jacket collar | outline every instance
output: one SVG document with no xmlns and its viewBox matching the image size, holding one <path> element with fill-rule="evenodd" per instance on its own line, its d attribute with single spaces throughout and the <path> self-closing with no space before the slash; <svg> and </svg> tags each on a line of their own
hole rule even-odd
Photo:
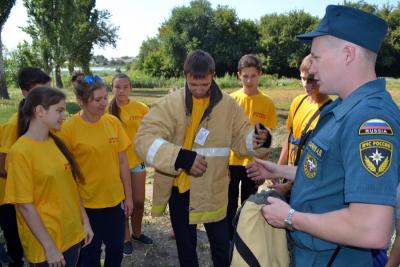
<svg viewBox="0 0 400 267">
<path fill-rule="evenodd" d="M 210 114 L 215 106 L 221 101 L 222 97 L 222 92 L 214 80 L 213 79 L 210 88 L 210 103 L 206 110 L 205 111 L 201 120 L 202 121 Z M 188 87 L 187 83 L 185 83 L 185 106 L 186 116 L 190 116 L 192 111 L 193 105 L 192 95 Z"/>
<path fill-rule="evenodd" d="M 336 120 L 340 120 L 344 116 L 355 106 L 362 100 L 366 98 L 370 95 L 385 91 L 386 81 L 382 78 L 367 82 L 358 88 L 353 92 L 344 100 L 337 98 L 333 103 L 329 105 L 324 109 L 322 111 L 320 116 L 322 117 L 331 112 L 332 112 Z"/>
</svg>

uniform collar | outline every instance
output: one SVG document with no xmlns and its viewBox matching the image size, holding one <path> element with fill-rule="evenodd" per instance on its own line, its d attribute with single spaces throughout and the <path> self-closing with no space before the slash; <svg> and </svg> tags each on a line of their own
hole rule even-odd
<svg viewBox="0 0 400 267">
<path fill-rule="evenodd" d="M 332 104 L 328 106 L 326 110 L 324 109 L 322 113 L 321 112 L 321 117 L 327 113 L 332 112 L 336 120 L 339 120 L 345 115 L 356 105 L 363 99 L 365 99 L 367 96 L 381 92 L 386 88 L 386 82 L 384 78 L 379 78 L 368 82 L 364 84 L 351 93 L 347 98 L 343 100 L 339 98 L 335 100 Z"/>
</svg>

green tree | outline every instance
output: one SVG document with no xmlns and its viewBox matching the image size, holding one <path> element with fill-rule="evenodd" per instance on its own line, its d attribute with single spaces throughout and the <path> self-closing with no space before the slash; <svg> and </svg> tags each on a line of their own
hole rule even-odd
<svg viewBox="0 0 400 267">
<path fill-rule="evenodd" d="M 75 2 L 75 7 L 73 17 L 74 17 L 74 21 L 70 31 L 72 35 L 68 47 L 68 67 L 71 73 L 74 66 L 80 66 L 85 73 L 90 73 L 90 61 L 93 57 L 92 50 L 95 44 L 100 47 L 104 47 L 108 45 L 116 46 L 118 28 L 110 23 L 110 13 L 106 10 L 99 10 L 95 8 L 96 0 L 80 0 Z"/>
<path fill-rule="evenodd" d="M 248 20 L 239 20 L 235 11 L 227 6 L 218 6 L 215 10 L 207 0 L 196 0 L 191 2 L 189 6 L 176 7 L 172 11 L 171 15 L 161 26 L 157 37 L 151 38 L 142 43 L 137 62 L 138 67 L 153 75 L 170 77 L 182 75 L 183 63 L 187 55 L 191 50 L 198 49 L 202 49 L 211 53 L 216 62 L 216 69 L 217 75 L 223 75 L 227 72 L 232 73 L 236 72 L 236 68 L 237 62 L 241 56 L 246 53 L 257 53 L 258 26 L 253 22 Z"/>
<path fill-rule="evenodd" d="M 93 55 L 91 52 L 94 44 L 98 44 L 101 48 L 108 44 L 115 45 L 116 39 L 116 35 L 118 28 L 111 25 L 107 22 L 111 14 L 107 11 L 95 9 L 96 0 L 24 0 L 24 4 L 27 10 L 28 16 L 28 26 L 23 29 L 31 36 L 34 46 L 38 46 L 41 52 L 42 66 L 46 72 L 50 72 L 54 66 L 55 71 L 56 87 L 63 87 L 61 76 L 61 68 L 68 60 L 68 67 L 71 73 L 75 65 L 81 66 L 85 73 L 90 72 L 89 63 Z"/>
<path fill-rule="evenodd" d="M 398 77 L 400 74 L 400 3 L 399 1 L 395 7 L 389 4 L 385 4 L 380 7 L 376 5 L 369 4 L 364 1 L 352 2 L 344 1 L 344 5 L 345 5 L 360 9 L 373 14 L 379 16 L 384 19 L 388 22 L 388 32 L 380 50 L 378 55 L 377 62 L 376 66 L 377 74 L 381 76 L 389 76 Z"/>
<path fill-rule="evenodd" d="M 309 53 L 310 49 L 309 45 L 303 44 L 296 39 L 297 35 L 304 32 L 311 31 L 319 21 L 319 19 L 303 11 L 292 11 L 287 14 L 272 14 L 263 16 L 260 21 L 260 32 L 261 36 L 259 42 L 262 57 L 264 64 L 263 66 L 266 73 L 276 74 L 287 76 L 298 76 L 298 67 L 302 59 Z"/>
<path fill-rule="evenodd" d="M 3 49 L 1 35 L 3 27 L 8 18 L 12 8 L 15 4 L 15 0 L 9 0 L 5 1 L 0 1 L 0 98 L 9 99 L 9 95 L 8 93 L 6 79 L 4 63 L 3 56 Z"/>
</svg>

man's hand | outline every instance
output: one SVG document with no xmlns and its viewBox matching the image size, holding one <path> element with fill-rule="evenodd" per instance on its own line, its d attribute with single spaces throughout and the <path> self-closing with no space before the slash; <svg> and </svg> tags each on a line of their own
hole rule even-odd
<svg viewBox="0 0 400 267">
<path fill-rule="evenodd" d="M 256 130 L 253 135 L 253 147 L 256 148 L 260 148 L 266 141 L 269 135 L 269 131 L 267 129 L 263 129 L 261 128 L 259 123 L 257 122 L 255 126 L 256 128 Z"/>
<path fill-rule="evenodd" d="M 280 228 L 285 228 L 285 223 L 284 221 L 288 215 L 290 208 L 290 206 L 285 202 L 277 198 L 272 197 L 268 197 L 267 200 L 270 204 L 269 205 L 265 205 L 261 210 L 264 217 L 269 224 L 275 227 Z"/>
<path fill-rule="evenodd" d="M 268 185 L 268 188 L 275 189 L 277 191 L 278 191 L 284 195 L 287 195 L 290 190 L 291 190 L 293 183 L 294 182 L 288 181 L 284 183 L 280 183 L 278 180 L 280 179 L 273 179 L 271 180 L 273 184 L 272 185 Z"/>
<path fill-rule="evenodd" d="M 246 167 L 247 171 L 247 176 L 254 181 L 269 179 L 277 178 L 275 174 L 274 173 L 276 168 L 274 163 L 270 161 L 266 161 L 257 159 L 256 158 L 254 162 L 249 163 Z"/>
<path fill-rule="evenodd" d="M 197 154 L 189 173 L 190 173 L 190 175 L 197 177 L 201 176 L 206 170 L 207 168 L 207 161 L 206 161 L 204 156 Z"/>
</svg>

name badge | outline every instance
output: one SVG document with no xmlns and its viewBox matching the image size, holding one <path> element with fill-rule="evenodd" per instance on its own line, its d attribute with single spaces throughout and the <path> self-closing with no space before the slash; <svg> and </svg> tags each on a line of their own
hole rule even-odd
<svg viewBox="0 0 400 267">
<path fill-rule="evenodd" d="M 198 132 L 195 138 L 195 141 L 194 142 L 198 144 L 203 146 L 204 145 L 207 138 L 210 132 L 210 131 L 204 128 L 201 128 Z"/>
</svg>

